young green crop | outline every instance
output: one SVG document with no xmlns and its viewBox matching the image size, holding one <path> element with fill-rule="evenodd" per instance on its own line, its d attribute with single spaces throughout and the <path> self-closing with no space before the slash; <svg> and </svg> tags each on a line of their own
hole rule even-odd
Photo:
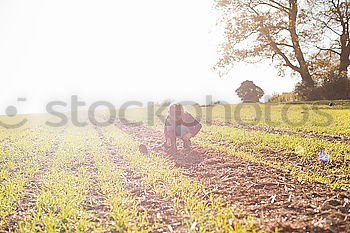
<svg viewBox="0 0 350 233">
<path fill-rule="evenodd" d="M 12 227 L 7 224 L 9 220 L 8 217 L 15 214 L 18 207 L 17 205 L 23 196 L 23 191 L 28 182 L 34 178 L 34 176 L 38 171 L 40 167 L 40 163 L 45 160 L 46 155 L 51 148 L 52 147 L 55 136 L 49 129 L 37 128 L 33 128 L 29 137 L 18 137 L 18 140 L 11 140 L 11 142 L 7 142 L 7 147 L 3 146 L 0 152 L 1 156 L 0 170 L 1 168 L 0 183 L 0 229 Z M 21 131 L 12 130 L 15 139 L 16 132 L 21 136 Z M 41 137 L 37 137 L 37 135 L 41 135 Z"/>
<path fill-rule="evenodd" d="M 203 130 L 192 141 L 204 147 L 209 147 L 219 151 L 238 156 L 249 160 L 266 164 L 286 171 L 304 181 L 325 183 L 334 188 L 349 188 L 350 160 L 350 145 L 342 142 L 330 142 L 324 139 L 312 138 L 307 138 L 299 136 L 293 136 L 286 134 L 273 134 L 261 131 L 250 131 L 233 127 L 210 125 L 203 124 Z M 127 119 L 131 121 L 140 121 L 144 124 L 147 124 L 147 118 L 146 109 L 132 109 L 126 112 Z M 347 120 L 344 115 L 348 109 L 329 109 L 329 111 L 337 111 L 342 112 L 343 116 L 339 115 L 337 122 L 341 122 L 342 129 L 347 129 L 350 127 L 345 127 Z M 330 162 L 326 164 L 321 163 L 316 156 L 322 151 L 327 151 L 330 155 Z M 154 116 L 154 124 L 150 127 L 162 132 L 163 124 L 159 117 Z M 282 107 L 279 105 L 272 105 L 272 114 L 281 114 Z M 212 109 L 214 116 L 224 117 L 220 111 L 221 107 L 218 106 Z M 252 117 L 252 113 L 248 106 L 242 110 L 243 116 Z M 297 114 L 301 105 L 291 106 L 291 113 Z M 186 107 L 191 111 L 191 107 Z M 322 127 L 326 130 L 328 127 Z"/>
<path fill-rule="evenodd" d="M 254 156 L 242 156 L 245 157 L 251 157 L 255 160 L 287 170 L 294 175 L 297 174 L 299 177 L 309 181 L 315 181 L 329 184 L 332 188 L 337 188 L 341 187 L 350 188 L 349 178 L 350 172 L 349 160 L 350 162 L 350 145 L 339 142 L 329 142 L 325 140 L 312 138 L 305 138 L 298 136 L 278 135 L 257 131 L 245 131 L 247 130 L 218 126 L 203 126 L 203 132 L 194 139 L 196 143 L 216 149 L 218 151 L 224 151 L 236 155 L 238 151 L 248 153 Z M 322 151 L 327 151 L 330 155 L 330 162 L 326 164 L 321 163 L 316 156 Z"/>
<path fill-rule="evenodd" d="M 66 134 L 54 155 L 50 159 L 48 171 L 42 175 L 42 187 L 36 199 L 35 207 L 33 211 L 29 211 L 23 220 L 19 224 L 19 232 L 39 232 L 43 231 L 47 232 L 68 231 L 87 231 L 89 226 L 85 212 L 81 205 L 85 199 L 89 185 L 89 180 L 86 167 L 82 166 L 85 159 L 84 131 L 73 127 L 68 129 Z"/>
<path fill-rule="evenodd" d="M 110 207 L 109 216 L 107 221 L 111 226 L 111 230 L 119 232 L 150 232 L 154 230 L 154 226 L 150 225 L 148 218 L 147 212 L 148 211 L 140 208 L 134 196 L 126 192 L 123 187 L 122 176 L 126 174 L 112 161 L 108 151 L 105 148 L 101 140 L 95 140 L 99 137 L 95 133 L 94 138 L 88 142 L 91 148 L 88 153 L 93 156 L 94 163 L 97 169 L 97 179 L 99 187 L 106 200 L 105 203 Z"/>
<path fill-rule="evenodd" d="M 272 128 L 285 131 L 310 133 L 328 136 L 350 136 L 350 117 L 350 109 L 349 105 L 343 105 L 331 107 L 327 105 L 318 105 L 311 103 L 301 104 L 282 104 L 268 103 L 264 104 L 258 103 L 254 103 L 226 105 L 218 105 L 206 107 L 192 106 L 185 106 L 185 109 L 191 113 L 204 123 L 211 122 L 229 123 L 234 125 L 239 124 L 255 126 L 259 126 L 265 128 Z M 125 113 L 119 114 L 127 119 L 135 121 L 140 121 L 150 126 L 158 125 L 163 120 L 158 115 L 167 115 L 167 108 L 163 108 L 155 107 L 153 112 L 152 109 L 140 108 L 128 109 Z"/>
<path fill-rule="evenodd" d="M 120 154 L 129 162 L 133 169 L 141 175 L 143 181 L 159 195 L 167 199 L 171 200 L 175 209 L 184 219 L 183 223 L 187 226 L 187 231 L 210 232 L 240 232 L 255 231 L 252 220 L 246 219 L 243 221 L 238 221 L 239 211 L 232 206 L 228 204 L 219 196 L 211 196 L 207 197 L 206 192 L 202 186 L 197 181 L 193 181 L 183 175 L 181 168 L 175 168 L 173 164 L 167 159 L 153 155 L 145 156 L 139 152 L 137 143 L 119 129 L 112 127 L 104 128 L 105 133 L 115 146 Z"/>
<path fill-rule="evenodd" d="M 65 136 L 60 143 L 56 151 L 46 159 L 48 159 L 45 164 L 49 167 L 37 178 L 41 184 L 36 191 L 37 193 L 35 207 L 33 210 L 28 210 L 24 218 L 20 221 L 18 231 L 23 232 L 99 232 L 105 231 L 118 232 L 150 232 L 154 227 L 148 222 L 147 210 L 141 209 L 133 196 L 124 191 L 122 179 L 122 171 L 117 169 L 109 157 L 109 152 L 103 147 L 102 143 L 94 129 L 90 125 L 84 128 L 69 126 L 66 131 Z M 93 189 L 98 189 L 102 196 L 104 205 L 108 206 L 108 217 L 101 219 L 96 213 L 86 206 L 90 201 L 89 193 Z M 90 172 L 95 169 L 97 170 L 97 177 Z M 43 161 L 37 160 L 36 162 L 40 163 Z"/>
</svg>

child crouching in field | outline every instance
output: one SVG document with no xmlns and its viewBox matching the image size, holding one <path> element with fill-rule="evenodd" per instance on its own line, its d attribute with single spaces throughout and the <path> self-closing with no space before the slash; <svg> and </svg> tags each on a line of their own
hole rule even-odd
<svg viewBox="0 0 350 233">
<path fill-rule="evenodd" d="M 191 145 L 190 139 L 196 135 L 197 135 L 200 130 L 203 126 L 189 113 L 184 111 L 182 104 L 174 104 L 169 107 L 169 114 L 167 117 L 165 122 L 164 133 L 166 141 L 164 145 L 166 149 L 169 149 L 169 151 L 177 151 L 176 143 L 176 139 L 178 138 L 182 139 L 184 148 L 189 149 Z"/>
</svg>

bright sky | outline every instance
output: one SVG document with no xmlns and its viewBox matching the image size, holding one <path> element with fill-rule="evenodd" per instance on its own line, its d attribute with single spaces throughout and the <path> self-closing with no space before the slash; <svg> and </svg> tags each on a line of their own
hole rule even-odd
<svg viewBox="0 0 350 233">
<path fill-rule="evenodd" d="M 217 13 L 212 7 L 214 0 L 135 0 L 131 1 L 101 0 L 62 0 L 58 1 L 48 0 L 0 0 L 0 75 L 2 83 L 0 103 L 0 114 L 4 113 L 7 106 L 14 105 L 21 113 L 44 112 L 46 104 L 50 101 L 57 100 L 69 102 L 71 95 L 78 95 L 80 101 L 85 101 L 88 105 L 97 100 L 111 101 L 116 107 L 127 100 L 152 101 L 161 102 L 165 99 L 170 98 L 179 101 L 190 100 L 205 104 L 205 95 L 212 95 L 214 100 L 222 100 L 232 103 L 240 102 L 234 91 L 243 80 L 252 80 L 264 89 L 266 94 L 278 93 L 292 90 L 297 80 L 287 77 L 277 77 L 277 72 L 267 64 L 263 65 L 237 65 L 226 77 L 220 78 L 212 69 L 217 59 L 216 49 L 223 37 L 216 25 Z M 21 97 L 25 97 L 27 101 L 17 101 Z M 69 111 L 68 107 L 59 110 Z"/>
</svg>

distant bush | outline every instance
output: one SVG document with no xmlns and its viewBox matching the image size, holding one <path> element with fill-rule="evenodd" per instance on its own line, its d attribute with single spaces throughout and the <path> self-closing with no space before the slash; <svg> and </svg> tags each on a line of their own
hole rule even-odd
<svg viewBox="0 0 350 233">
<path fill-rule="evenodd" d="M 333 75 L 331 76 L 325 80 L 321 88 L 323 97 L 326 99 L 339 100 L 346 99 L 350 99 L 350 79 L 346 76 L 344 75 L 342 76 Z"/>
<path fill-rule="evenodd" d="M 311 87 L 305 87 L 302 85 L 297 85 L 294 92 L 298 94 L 302 100 L 342 100 L 350 98 L 350 81 L 348 77 L 344 75 L 330 74 L 327 78 L 321 81 L 319 85 Z"/>
<path fill-rule="evenodd" d="M 242 102 L 244 103 L 255 102 L 259 102 L 260 98 L 264 95 L 264 91 L 259 87 L 252 82 L 252 81 L 247 80 L 243 82 L 242 82 L 239 88 L 235 91 L 239 98 L 241 98 Z"/>
<path fill-rule="evenodd" d="M 276 94 L 271 97 L 268 101 L 269 102 L 291 102 L 300 101 L 300 99 L 297 94 L 293 92 L 289 92 L 289 93 Z"/>
<path fill-rule="evenodd" d="M 293 92 L 276 95 L 270 98 L 269 102 L 283 102 L 304 101 L 327 100 L 343 100 L 350 99 L 350 80 L 347 76 L 343 75 L 338 75 L 331 73 L 328 77 L 322 80 L 317 84 L 313 86 L 305 86 L 299 83 L 296 86 Z"/>
<path fill-rule="evenodd" d="M 220 105 L 221 103 L 221 101 L 213 101 L 215 102 L 211 102 L 208 104 L 204 105 L 200 105 L 200 107 L 212 107 L 216 105 Z"/>
</svg>

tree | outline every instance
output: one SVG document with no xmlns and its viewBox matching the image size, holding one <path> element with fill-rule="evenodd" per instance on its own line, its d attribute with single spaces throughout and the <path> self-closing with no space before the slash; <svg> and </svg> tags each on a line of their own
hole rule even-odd
<svg viewBox="0 0 350 233">
<path fill-rule="evenodd" d="M 240 87 L 235 91 L 237 95 L 241 98 L 242 102 L 246 103 L 247 102 L 259 102 L 259 99 L 264 95 L 264 91 L 259 87 L 255 85 L 252 81 L 247 80 L 243 82 L 242 82 Z"/>
<path fill-rule="evenodd" d="M 220 52 L 221 56 L 215 67 L 216 69 L 228 68 L 236 62 L 242 61 L 251 62 L 258 62 L 264 59 L 272 59 L 275 63 L 276 67 L 282 72 L 288 67 L 295 73 L 297 73 L 301 76 L 302 82 L 305 86 L 312 86 L 314 81 L 310 72 L 310 65 L 303 51 L 308 49 L 307 41 L 302 38 L 309 33 L 310 28 L 303 19 L 307 17 L 305 9 L 300 5 L 298 0 L 216 0 L 216 7 L 222 11 L 222 22 L 225 26 L 225 41 L 222 45 Z"/>
<path fill-rule="evenodd" d="M 331 67 L 327 70 L 330 72 L 337 70 L 340 76 L 347 76 L 348 68 L 350 65 L 350 40 L 349 36 L 350 12 L 350 0 L 308 0 L 309 7 L 309 15 L 311 15 L 313 21 L 314 35 L 311 41 L 314 41 L 317 52 L 314 57 L 314 64 L 322 63 L 326 58 L 332 62 L 328 62 L 328 66 L 323 63 L 324 67 Z"/>
</svg>

